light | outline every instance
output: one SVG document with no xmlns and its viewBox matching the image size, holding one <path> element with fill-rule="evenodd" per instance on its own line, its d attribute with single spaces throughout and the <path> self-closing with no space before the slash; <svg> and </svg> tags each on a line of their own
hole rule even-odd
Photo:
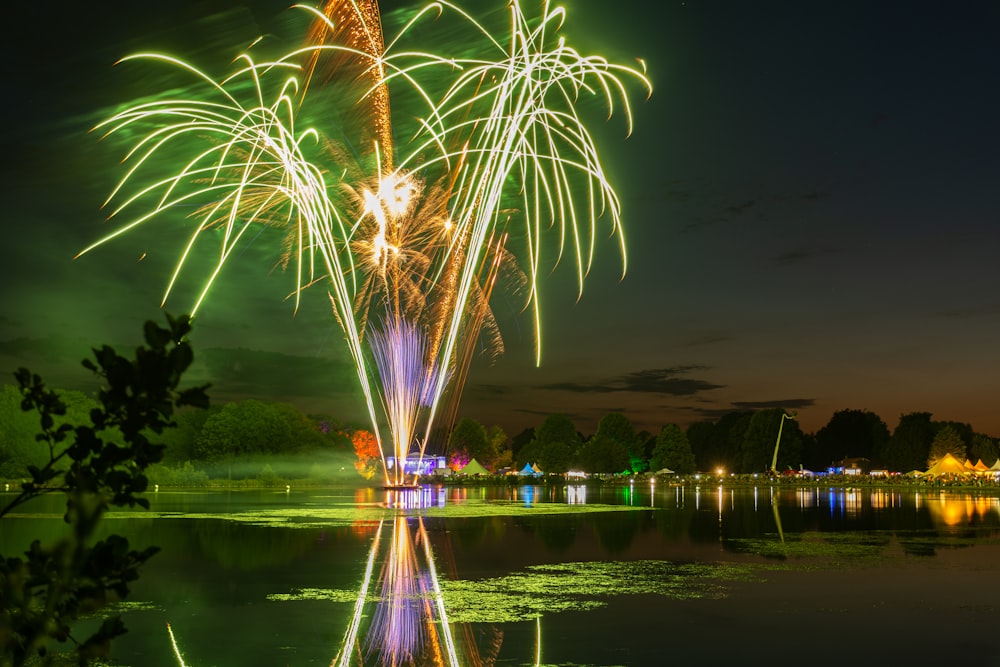
<svg viewBox="0 0 1000 667">
<path fill-rule="evenodd" d="M 404 215 L 408 210 L 413 198 L 416 188 L 414 182 L 405 175 L 390 174 L 381 179 L 379 190 L 379 198 L 388 213 L 393 216 L 398 217 Z"/>
<path fill-rule="evenodd" d="M 197 217 L 163 295 L 164 303 L 207 243 L 214 257 L 189 312 L 195 316 L 225 266 L 259 237 L 258 227 L 275 227 L 284 232 L 282 265 L 291 265 L 296 280 L 290 292 L 296 309 L 308 285 L 322 284 L 352 360 L 387 483 L 401 485 L 404 473 L 398 464 L 390 481 L 389 453 L 401 462 L 413 448 L 423 452 L 438 423 L 458 403 L 477 344 L 490 334 L 502 346 L 489 305 L 496 278 L 520 261 L 535 329 L 535 361 L 541 363 L 541 310 L 538 281 L 548 257 L 567 258 L 575 270 L 578 294 L 594 259 L 599 220 L 606 221 L 620 249 L 622 275 L 627 268 L 620 199 L 608 179 L 591 130 L 577 111 L 577 101 L 586 94 L 623 113 L 630 135 L 633 119 L 626 81 L 653 92 L 644 70 L 616 64 L 603 57 L 582 55 L 556 33 L 565 18 L 565 9 L 544 7 L 541 16 L 525 16 L 519 2 L 510 3 L 510 34 L 495 37 L 469 14 L 450 3 L 430 3 L 385 45 L 377 11 L 361 11 L 361 3 L 329 2 L 325 11 L 299 5 L 312 15 L 314 29 L 305 47 L 259 63 L 248 50 L 237 57 L 235 71 L 219 80 L 175 57 L 148 52 L 124 58 L 165 63 L 191 79 L 193 96 L 153 95 L 132 103 L 96 127 L 106 135 L 126 135 L 133 143 L 125 158 L 126 172 L 105 203 L 115 202 L 109 216 L 131 219 L 80 252 L 81 256 L 175 208 L 193 206 Z M 325 85 L 296 63 L 303 56 L 311 62 L 330 50 L 352 61 L 344 70 L 365 72 L 362 99 L 343 100 L 359 111 L 339 127 L 302 127 L 302 117 L 341 118 L 340 109 L 315 108 L 311 92 Z M 429 53 L 406 43 L 426 17 L 451 11 L 483 48 L 462 57 Z M 393 132 L 389 87 L 407 89 L 402 99 L 418 99 L 429 109 L 407 109 L 403 115 L 422 118 L 417 132 Z M 357 14 L 343 36 L 327 44 L 325 35 L 334 31 L 333 9 L 351 4 Z M 507 248 L 509 212 L 515 210 L 524 248 Z M 356 155 L 344 160 L 336 136 L 346 136 Z M 351 141 L 373 136 L 372 149 L 357 148 Z M 542 236 L 551 228 L 556 240 L 543 251 Z M 425 71 L 434 89 L 421 87 Z M 180 165 L 163 173 L 160 163 Z"/>
</svg>

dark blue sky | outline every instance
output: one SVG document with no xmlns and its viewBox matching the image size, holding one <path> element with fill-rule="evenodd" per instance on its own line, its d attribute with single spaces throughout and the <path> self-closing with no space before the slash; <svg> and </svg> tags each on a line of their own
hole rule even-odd
<svg viewBox="0 0 1000 667">
<path fill-rule="evenodd" d="M 492 367 L 474 366 L 461 413 L 516 432 L 554 412 L 566 412 L 587 432 L 608 411 L 622 410 L 642 429 L 709 419 L 734 409 L 773 407 L 796 409 L 805 432 L 820 429 L 837 409 L 872 409 L 893 429 L 901 413 L 920 410 L 1000 437 L 1000 295 L 996 250 L 1000 247 L 999 6 L 994 3 L 753 2 L 577 2 L 567 3 L 566 37 L 580 48 L 624 62 L 645 58 L 655 87 L 651 100 L 634 95 L 636 132 L 626 140 L 620 117 L 599 130 L 609 171 L 620 193 L 629 255 L 624 281 L 613 241 L 603 242 L 579 303 L 566 265 L 544 281 L 543 366 L 534 368 L 530 327 L 512 298 L 494 298 L 508 352 Z M 104 231 L 99 205 L 116 179 L 121 146 L 100 143 L 86 130 L 155 81 L 111 65 L 117 57 L 138 50 L 168 47 L 191 61 L 213 60 L 257 33 L 290 33 L 283 2 L 240 3 L 215 1 L 154 8 L 122 2 L 78 4 L 50 14 L 47 5 L 17 5 L 5 47 L 4 184 L 9 204 L 4 222 L 7 241 L 0 250 L 0 369 L 28 365 L 65 387 L 87 379 L 77 364 L 93 343 L 129 343 L 156 309 L 178 242 L 168 225 L 155 227 L 73 262 L 73 254 Z M 337 331 L 319 299 L 296 318 L 281 298 L 291 286 L 262 248 L 260 257 L 233 264 L 197 325 L 195 341 L 202 376 L 214 381 L 218 399 L 247 396 L 285 400 L 350 419 L 353 388 Z M 409 3 L 383 3 L 384 14 Z M 184 311 L 183 296 L 168 309 Z"/>
</svg>

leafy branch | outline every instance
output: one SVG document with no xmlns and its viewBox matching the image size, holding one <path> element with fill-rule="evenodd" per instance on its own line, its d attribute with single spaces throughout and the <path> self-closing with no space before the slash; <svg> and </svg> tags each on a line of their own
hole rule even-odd
<svg viewBox="0 0 1000 667">
<path fill-rule="evenodd" d="M 35 439 L 49 448 L 47 464 L 27 467 L 30 480 L 22 484 L 21 492 L 0 511 L 0 520 L 28 501 L 50 493 L 65 493 L 68 535 L 51 547 L 35 540 L 21 558 L 0 556 L 0 666 L 21 666 L 34 656 L 45 658 L 50 640 L 73 643 L 80 666 L 109 652 L 111 640 L 127 632 L 119 615 L 106 619 L 92 636 L 79 641 L 70 628 L 80 618 L 92 615 L 127 596 L 130 583 L 138 578 L 138 568 L 160 549 L 152 546 L 140 551 L 131 549 L 127 539 L 116 534 L 91 544 L 100 519 L 110 506 L 149 507 L 149 501 L 140 495 L 149 487 L 144 469 L 162 459 L 165 446 L 150 439 L 175 426 L 174 411 L 183 406 L 208 407 L 207 385 L 179 390 L 180 380 L 194 358 L 186 337 L 192 328 L 190 316 L 167 317 L 166 329 L 149 320 L 144 326 L 145 345 L 137 348 L 134 359 L 125 358 L 107 345 L 93 351 L 94 360 L 83 360 L 83 365 L 103 381 L 97 396 L 98 406 L 90 411 L 88 424 L 59 423 L 67 408 L 57 392 L 47 389 L 41 377 L 22 367 L 15 372 L 22 396 L 22 410 L 38 412 L 41 427 Z"/>
</svg>

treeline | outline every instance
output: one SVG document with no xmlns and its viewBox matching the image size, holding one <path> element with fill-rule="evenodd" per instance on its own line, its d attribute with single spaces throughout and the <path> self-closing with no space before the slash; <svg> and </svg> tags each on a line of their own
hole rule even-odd
<svg viewBox="0 0 1000 667">
<path fill-rule="evenodd" d="M 777 468 L 821 471 L 849 459 L 867 459 L 870 467 L 900 472 L 923 470 L 947 452 L 959 459 L 991 465 L 998 459 L 998 442 L 963 423 L 933 420 L 930 412 L 903 414 L 892 431 L 877 414 L 862 410 L 840 410 L 815 434 L 806 434 L 780 409 L 734 412 L 682 428 L 674 423 L 663 426 L 657 434 L 636 430 L 629 419 L 617 411 L 606 415 L 591 435 L 581 434 L 572 419 L 563 415 L 549 415 L 537 426 L 510 437 L 498 426 L 486 426 L 471 418 L 459 419 L 449 435 L 429 444 L 427 454 L 445 455 L 455 471 L 474 458 L 491 472 L 520 469 L 529 464 L 552 474 L 578 469 L 590 473 L 654 472 L 666 468 L 682 474 L 700 471 L 744 474 L 770 470 L 777 444 Z M 377 444 L 365 428 L 349 425 L 329 415 L 308 415 L 291 405 L 250 399 L 213 406 L 206 410 L 188 409 L 175 414 L 177 425 L 156 438 L 167 445 L 163 461 L 149 470 L 151 482 L 169 485 L 202 485 L 218 480 L 275 484 L 285 480 L 311 480 L 319 484 L 379 475 L 381 466 Z M 15 385 L 0 386 L 0 479 L 20 479 L 30 465 L 39 465 L 48 457 L 43 445 L 35 441 L 39 417 L 21 410 L 21 395 Z M 95 406 L 95 401 L 79 391 L 59 392 L 67 407 L 66 421 L 81 421 Z"/>
<path fill-rule="evenodd" d="M 998 459 L 998 440 L 977 432 L 968 424 L 933 420 L 930 412 L 916 412 L 902 415 L 892 431 L 878 415 L 869 411 L 848 409 L 834 413 L 828 423 L 814 434 L 803 433 L 794 419 L 789 419 L 781 409 L 731 412 L 717 420 L 697 422 L 684 429 L 674 424 L 665 425 L 658 434 L 635 430 L 629 420 L 621 413 L 610 413 L 600 420 L 596 432 L 589 437 L 579 433 L 571 419 L 560 415 L 548 416 L 537 428 L 525 430 L 501 446 L 496 427 L 489 431 L 472 419 L 461 419 L 452 433 L 448 448 L 450 465 L 455 468 L 473 457 L 491 471 L 533 464 L 545 472 L 580 470 L 590 473 L 653 472 L 666 468 L 684 474 L 700 471 L 745 474 L 769 470 L 777 452 L 776 469 L 823 471 L 851 459 L 866 459 L 868 468 L 904 472 L 924 470 L 948 452 L 959 459 L 991 465 Z"/>
<path fill-rule="evenodd" d="M 292 405 L 250 400 L 214 405 L 207 409 L 184 409 L 173 415 L 178 426 L 154 437 L 167 446 L 162 462 L 150 467 L 147 473 L 152 483 L 171 485 L 201 485 L 217 479 L 275 484 L 287 479 L 312 480 L 318 483 L 357 479 L 354 450 L 351 440 L 352 429 L 328 415 L 306 415 Z M 39 430 L 39 415 L 21 410 L 22 398 L 17 386 L 0 386 L 0 479 L 19 479 L 24 477 L 29 466 L 40 466 L 48 457 L 47 447 L 34 439 Z M 59 395 L 68 408 L 63 420 L 68 423 L 84 421 L 97 402 L 79 391 L 60 391 Z"/>
</svg>

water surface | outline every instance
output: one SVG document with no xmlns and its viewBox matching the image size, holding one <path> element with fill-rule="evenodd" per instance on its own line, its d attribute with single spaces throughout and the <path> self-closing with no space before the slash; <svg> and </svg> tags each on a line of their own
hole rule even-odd
<svg viewBox="0 0 1000 667">
<path fill-rule="evenodd" d="M 398 496 L 374 489 L 151 493 L 151 511 L 112 513 L 103 528 L 128 536 L 134 547 L 161 546 L 134 586 L 124 617 L 130 633 L 115 643 L 114 660 L 118 665 L 212 667 L 415 664 L 472 665 L 659 665 L 681 660 L 720 664 L 765 658 L 773 664 L 833 665 L 881 654 L 913 665 L 952 660 L 958 649 L 965 664 L 1000 665 L 1000 645 L 993 639 L 1000 558 L 1000 498 L 985 495 L 870 489 L 677 487 L 644 483 L 617 487 L 543 486 L 482 488 L 426 487 L 418 493 Z M 0 549 L 9 555 L 35 538 L 54 539 L 63 528 L 60 505 L 49 501 L 4 520 Z"/>
</svg>

